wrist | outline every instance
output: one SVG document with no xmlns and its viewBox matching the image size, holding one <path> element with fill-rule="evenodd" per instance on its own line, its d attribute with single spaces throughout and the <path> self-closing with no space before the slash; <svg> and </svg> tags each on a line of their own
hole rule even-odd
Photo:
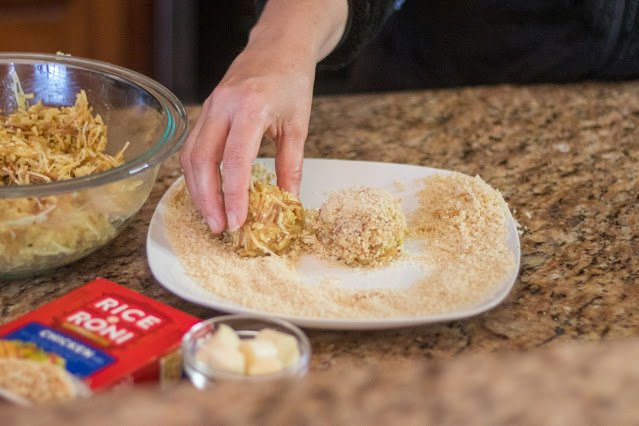
<svg viewBox="0 0 639 426">
<path fill-rule="evenodd" d="M 348 16 L 348 0 L 297 0 L 293 3 L 289 0 L 269 0 L 258 22 L 250 32 L 247 48 L 252 48 L 258 46 L 262 48 L 280 49 L 278 54 L 287 55 L 291 52 L 311 58 L 314 65 L 330 53 L 341 39 L 345 29 Z"/>
<path fill-rule="evenodd" d="M 250 31 L 248 42 L 245 49 L 249 51 L 265 53 L 275 58 L 291 58 L 297 63 L 309 63 L 316 64 L 319 50 L 317 41 L 309 34 L 302 36 L 295 36 L 295 30 L 282 27 L 276 27 L 269 24 L 258 24 Z"/>
</svg>

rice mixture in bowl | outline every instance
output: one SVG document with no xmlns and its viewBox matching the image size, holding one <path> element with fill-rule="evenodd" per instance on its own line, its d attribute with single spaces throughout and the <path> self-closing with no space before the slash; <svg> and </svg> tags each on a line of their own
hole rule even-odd
<svg viewBox="0 0 639 426">
<path fill-rule="evenodd" d="M 186 135 L 187 125 L 185 110 L 175 96 L 156 82 L 134 72 L 105 63 L 60 55 L 20 54 L 0 54 L 0 151 L 0 279 L 8 279 L 40 273 L 81 258 L 112 240 L 146 201 L 156 177 L 160 162 L 176 151 Z"/>
</svg>

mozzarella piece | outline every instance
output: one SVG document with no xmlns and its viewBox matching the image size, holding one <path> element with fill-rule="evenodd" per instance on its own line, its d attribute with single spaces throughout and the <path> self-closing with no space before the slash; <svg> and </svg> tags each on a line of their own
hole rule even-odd
<svg viewBox="0 0 639 426">
<path fill-rule="evenodd" d="M 239 350 L 243 353 L 246 361 L 246 374 L 251 375 L 267 374 L 274 373 L 283 369 L 283 365 L 279 358 L 277 348 L 273 342 L 255 338 L 243 340 L 240 343 Z"/>
<path fill-rule="evenodd" d="M 284 368 L 288 367 L 298 362 L 300 357 L 297 339 L 292 335 L 268 328 L 264 328 L 257 335 L 256 339 L 271 341 L 277 349 L 279 358 Z"/>
<path fill-rule="evenodd" d="M 224 324 L 220 324 L 210 338 L 203 342 L 202 347 L 198 348 L 197 359 L 212 368 L 244 375 L 246 366 L 244 355 L 239 351 L 240 339 L 236 332 L 230 327 Z"/>
<path fill-rule="evenodd" d="M 212 368 L 234 373 L 245 374 L 246 366 L 245 356 L 237 348 L 221 345 L 208 345 L 200 350 L 197 355 L 199 360 Z"/>
<path fill-rule="evenodd" d="M 240 339 L 237 333 L 229 326 L 225 324 L 219 324 L 216 330 L 212 335 L 210 339 L 206 343 L 206 345 L 219 346 L 224 346 L 237 349 L 240 344 Z"/>
<path fill-rule="evenodd" d="M 270 374 L 275 373 L 282 370 L 283 366 L 281 362 L 278 358 L 272 357 L 274 358 L 258 358 L 247 370 L 247 375 L 257 375 Z"/>
<path fill-rule="evenodd" d="M 234 373 L 250 375 L 259 375 L 275 373 L 299 361 L 300 355 L 297 340 L 294 336 L 273 329 L 267 328 L 260 330 L 256 336 L 251 338 L 241 339 L 234 329 L 225 324 L 220 324 L 210 338 L 203 342 L 197 353 L 197 359 L 212 368 Z"/>
</svg>

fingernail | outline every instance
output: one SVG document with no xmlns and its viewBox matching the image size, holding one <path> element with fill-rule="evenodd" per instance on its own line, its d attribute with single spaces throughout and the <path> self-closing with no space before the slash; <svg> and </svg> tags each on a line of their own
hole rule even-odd
<svg viewBox="0 0 639 426">
<path fill-rule="evenodd" d="M 219 223 L 214 217 L 210 216 L 209 215 L 206 219 L 206 221 L 209 226 L 214 233 L 219 233 L 221 228 Z"/>
<path fill-rule="evenodd" d="M 234 212 L 230 211 L 231 212 L 227 212 L 227 219 L 228 227 L 230 231 L 235 231 L 240 228 L 239 222 L 237 216 Z"/>
</svg>

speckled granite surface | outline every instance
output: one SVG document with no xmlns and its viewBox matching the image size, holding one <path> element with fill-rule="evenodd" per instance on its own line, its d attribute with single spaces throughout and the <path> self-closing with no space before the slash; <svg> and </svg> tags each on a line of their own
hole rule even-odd
<svg viewBox="0 0 639 426">
<path fill-rule="evenodd" d="M 431 359 L 447 360 L 463 353 L 482 353 L 509 350 L 529 350 L 536 347 L 576 342 L 625 340 L 639 335 L 639 90 L 639 83 L 557 86 L 493 87 L 348 97 L 320 98 L 315 101 L 306 153 L 306 157 L 357 159 L 409 163 L 455 170 L 470 174 L 480 174 L 486 181 L 501 190 L 523 228 L 521 274 L 506 302 L 486 314 L 467 320 L 401 330 L 374 332 L 309 332 L 314 350 L 312 369 L 319 381 L 326 370 L 396 362 L 429 364 Z M 0 322 L 5 322 L 97 276 L 103 276 L 199 316 L 209 316 L 214 313 L 183 301 L 165 291 L 151 276 L 146 263 L 144 246 L 147 226 L 157 201 L 179 172 L 175 158 L 165 164 L 150 199 L 130 227 L 107 248 L 43 278 L 2 283 L 0 290 Z M 375 379 L 371 387 L 385 387 L 384 379 Z M 273 146 L 265 146 L 261 153 L 272 156 Z"/>
<path fill-rule="evenodd" d="M 464 355 L 448 360 L 421 362 L 414 360 L 356 369 L 341 366 L 326 372 L 314 371 L 302 382 L 244 386 L 230 383 L 208 391 L 198 391 L 186 384 L 160 392 L 154 389 L 139 389 L 135 392 L 121 391 L 100 395 L 79 404 L 44 407 L 29 411 L 19 408 L 7 408 L 2 414 L 3 424 L 13 425 L 84 424 L 94 426 L 109 425 L 180 425 L 233 424 L 300 425 L 355 424 L 462 425 L 466 424 L 507 425 L 627 425 L 639 423 L 639 406 L 635 403 L 639 386 L 639 363 L 626 361 L 639 358 L 639 338 L 632 341 L 616 342 L 607 347 L 595 343 L 552 346 L 523 353 L 505 353 Z"/>
</svg>

